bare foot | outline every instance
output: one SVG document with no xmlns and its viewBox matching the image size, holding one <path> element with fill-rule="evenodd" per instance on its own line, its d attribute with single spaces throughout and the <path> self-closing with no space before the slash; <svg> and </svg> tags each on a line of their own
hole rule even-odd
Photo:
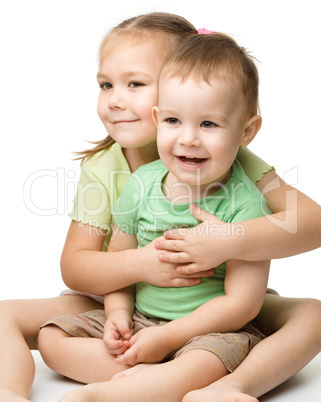
<svg viewBox="0 0 321 402">
<path fill-rule="evenodd" d="M 182 402 L 200 402 L 198 401 L 207 402 L 258 402 L 258 399 L 251 396 L 242 392 L 237 385 L 231 382 L 225 381 L 218 381 L 202 389 L 190 392 L 183 398 Z"/>
<path fill-rule="evenodd" d="M 110 395 L 108 391 L 109 387 L 110 381 L 106 381 L 108 382 L 103 382 L 90 384 L 80 388 L 78 388 L 66 394 L 60 401 L 63 402 L 111 402 L 115 401 L 114 395 Z"/>
<path fill-rule="evenodd" d="M 141 363 L 143 364 L 138 364 L 134 366 L 133 367 L 120 372 L 115 374 L 111 379 L 112 380 L 114 380 L 119 379 L 132 374 L 143 369 L 150 367 L 157 364 L 150 363 L 152 364 L 145 364 Z"/>
<path fill-rule="evenodd" d="M 19 395 L 18 395 L 11 391 L 7 390 L 0 390 L 0 401 L 9 402 L 30 402 L 29 400 L 24 398 Z"/>
<path fill-rule="evenodd" d="M 67 402 L 89 402 L 92 400 L 89 392 L 87 392 L 87 386 L 84 386 L 84 387 L 77 389 L 67 393 L 60 401 Z"/>
</svg>

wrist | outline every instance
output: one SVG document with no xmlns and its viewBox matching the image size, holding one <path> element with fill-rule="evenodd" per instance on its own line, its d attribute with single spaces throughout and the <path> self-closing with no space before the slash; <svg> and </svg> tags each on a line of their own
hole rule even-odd
<svg viewBox="0 0 321 402">
<path fill-rule="evenodd" d="M 194 336 L 190 336 L 189 329 L 187 332 L 184 328 L 184 324 L 180 318 L 175 320 L 171 321 L 166 324 L 162 326 L 164 339 L 166 339 L 166 347 L 169 353 L 180 348 Z"/>
<path fill-rule="evenodd" d="M 154 263 L 152 262 L 147 249 L 146 246 L 135 250 L 137 253 L 136 257 L 137 263 L 137 268 L 135 274 L 135 283 L 140 282 L 145 282 L 150 283 L 151 265 Z"/>
</svg>

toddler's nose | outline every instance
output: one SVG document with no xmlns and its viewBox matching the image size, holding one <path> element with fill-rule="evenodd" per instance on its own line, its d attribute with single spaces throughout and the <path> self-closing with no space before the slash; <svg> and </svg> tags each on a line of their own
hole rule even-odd
<svg viewBox="0 0 321 402">
<path fill-rule="evenodd" d="M 178 142 L 180 145 L 184 145 L 189 147 L 196 146 L 194 147 L 199 147 L 201 144 L 201 142 L 198 135 L 194 129 L 192 128 L 184 128 L 186 129 L 182 129 L 178 139 Z"/>
</svg>

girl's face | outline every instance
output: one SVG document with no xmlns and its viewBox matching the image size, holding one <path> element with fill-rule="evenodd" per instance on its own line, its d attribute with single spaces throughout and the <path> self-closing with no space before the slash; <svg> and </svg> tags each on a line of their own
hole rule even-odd
<svg viewBox="0 0 321 402">
<path fill-rule="evenodd" d="M 152 119 L 152 109 L 157 103 L 157 86 L 160 69 L 163 62 L 164 55 L 158 49 L 157 44 L 152 39 L 135 44 L 129 43 L 119 44 L 101 61 L 97 78 L 101 89 L 98 101 L 98 114 L 110 136 L 123 148 L 139 148 L 156 141 L 156 128 Z"/>
</svg>

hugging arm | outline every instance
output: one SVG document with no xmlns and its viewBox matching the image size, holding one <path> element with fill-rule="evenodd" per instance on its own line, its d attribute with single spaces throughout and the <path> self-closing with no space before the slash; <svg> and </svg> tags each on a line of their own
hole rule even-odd
<svg viewBox="0 0 321 402">
<path fill-rule="evenodd" d="M 192 213 L 201 223 L 198 230 L 189 229 L 171 231 L 165 234 L 165 240 L 160 239 L 156 244 L 160 254 L 161 261 L 179 264 L 178 271 L 184 273 L 199 272 L 218 265 L 224 261 L 233 258 L 251 261 L 282 258 L 306 252 L 321 246 L 321 206 L 300 191 L 287 184 L 277 175 L 275 171 L 271 170 L 258 182 L 257 186 L 264 196 L 273 215 L 265 216 L 241 222 L 228 224 L 222 221 L 198 207 L 193 209 Z M 216 228 L 215 236 L 211 235 L 201 227 L 206 225 L 210 225 Z M 237 225 L 243 225 L 245 235 L 237 236 Z"/>
<path fill-rule="evenodd" d="M 158 256 L 158 252 L 153 245 L 155 241 L 140 249 L 127 249 L 111 253 L 102 251 L 102 247 L 106 236 L 106 231 L 89 225 L 85 225 L 76 221 L 72 221 L 67 236 L 61 259 L 61 271 L 64 282 L 70 289 L 95 294 L 105 294 L 141 281 L 144 281 L 157 286 L 170 287 L 175 287 L 197 285 L 200 281 L 200 277 L 205 277 L 214 273 L 212 272 L 200 272 L 191 275 L 179 274 L 176 270 L 176 264 L 169 263 L 165 264 L 159 261 Z"/>
</svg>

